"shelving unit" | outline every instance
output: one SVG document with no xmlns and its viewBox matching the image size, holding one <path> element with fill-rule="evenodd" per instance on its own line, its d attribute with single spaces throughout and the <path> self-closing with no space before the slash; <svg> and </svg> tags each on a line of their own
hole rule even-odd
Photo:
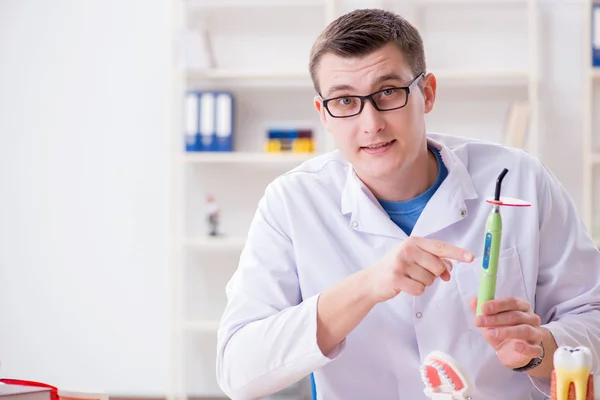
<svg viewBox="0 0 600 400">
<path fill-rule="evenodd" d="M 186 330 L 192 331 L 207 332 L 212 333 L 217 332 L 219 325 L 218 319 L 213 321 L 187 321 L 183 324 L 182 328 Z"/>
<path fill-rule="evenodd" d="M 421 4 L 430 5 L 468 5 L 472 6 L 474 5 L 497 6 L 513 5 L 515 4 L 520 5 L 528 2 L 530 0 L 420 0 Z"/>
<path fill-rule="evenodd" d="M 312 103 L 314 92 L 308 71 L 308 52 L 313 41 L 325 25 L 339 15 L 359 7 L 379 7 L 399 12 L 417 25 L 424 37 L 429 71 L 437 75 L 439 105 L 427 122 L 432 130 L 501 141 L 506 111 L 510 101 L 525 98 L 531 102 L 532 112 L 529 140 L 529 151 L 538 155 L 538 63 L 537 6 L 533 0 L 361 0 L 173 0 L 177 5 L 177 35 L 194 28 L 197 22 L 210 26 L 217 64 L 207 69 L 186 66 L 174 79 L 173 166 L 174 225 L 173 230 L 173 355 L 171 400 L 184 400 L 189 397 L 223 396 L 214 381 L 215 346 L 219 315 L 225 304 L 224 285 L 235 269 L 245 242 L 248 227 L 264 188 L 272 179 L 316 154 L 268 154 L 263 151 L 265 126 L 282 122 L 298 121 L 312 125 L 317 136 L 317 154 L 333 150 L 333 142 L 321 125 Z M 183 94 L 187 89 L 229 89 L 236 98 L 235 151 L 228 153 L 184 153 L 183 148 Z M 514 34 L 488 37 L 471 31 L 459 32 L 459 39 L 482 37 L 475 45 L 492 47 L 491 58 L 480 56 L 476 59 L 453 55 L 443 58 L 450 47 L 436 36 L 436 27 L 441 26 L 442 36 L 449 22 L 429 25 L 431 13 L 456 13 L 459 9 L 468 14 L 493 16 L 496 9 L 508 10 L 507 18 L 521 21 L 523 29 Z M 205 194 L 213 194 L 222 210 L 221 237 L 207 237 L 203 203 Z M 495 56 L 494 44 L 507 51 L 515 47 L 520 51 L 513 57 Z M 499 62 L 505 59 L 525 60 L 529 63 L 507 65 Z M 523 51 L 511 40 L 528 43 Z M 466 118 L 466 114 L 475 114 L 479 119 Z M 490 135 L 483 134 L 482 125 Z"/>
<path fill-rule="evenodd" d="M 223 238 L 217 237 L 205 237 L 201 236 L 196 238 L 188 238 L 184 241 L 184 245 L 190 248 L 194 248 L 202 250 L 223 251 L 241 251 L 245 243 L 245 238 L 241 236 L 239 237 L 227 237 Z"/>
<path fill-rule="evenodd" d="M 511 102 L 521 100 L 529 102 L 529 123 L 524 149 L 534 156 L 542 158 L 543 139 L 540 135 L 539 120 L 539 56 L 540 47 L 539 32 L 539 6 L 537 0 L 416 0 L 412 10 L 397 6 L 398 2 L 382 0 L 384 4 L 393 4 L 399 11 L 406 10 L 423 35 L 429 69 L 438 79 L 438 93 L 434 115 L 430 116 L 429 126 L 433 130 L 501 142 L 506 140 L 506 120 Z M 452 115 L 463 112 L 466 119 L 477 113 L 487 120 L 489 133 L 483 133 L 478 129 L 472 129 L 463 124 L 447 125 Z M 477 35 L 473 35 L 468 25 L 485 26 Z M 452 103 L 456 100 L 472 103 L 460 109 Z M 451 42 L 446 36 L 463 43 Z M 443 118 L 437 123 L 436 113 Z M 465 28 L 458 22 L 464 20 Z M 513 26 L 509 32 L 505 26 Z M 512 59 L 511 64 L 507 65 L 508 59 Z"/>
<path fill-rule="evenodd" d="M 600 209 L 598 205 L 600 201 L 600 120 L 597 116 L 600 112 L 600 67 L 593 67 L 591 50 L 592 46 L 592 7 L 594 3 L 600 4 L 600 1 L 588 0 L 585 3 L 585 11 L 584 48 L 584 88 L 585 92 L 584 103 L 584 131 L 582 145 L 583 163 L 582 167 L 583 173 L 583 210 L 584 220 L 597 245 L 600 246 Z"/>
<path fill-rule="evenodd" d="M 225 305 L 225 284 L 233 273 L 246 239 L 247 230 L 258 202 L 267 184 L 277 176 L 318 153 L 275 154 L 263 152 L 265 126 L 283 123 L 297 123 L 314 128 L 319 153 L 333 149 L 320 126 L 318 116 L 312 107 L 313 87 L 306 67 L 306 53 L 321 29 L 333 18 L 334 0 L 174 0 L 178 6 L 178 34 L 184 33 L 200 24 L 208 26 L 214 46 L 216 65 L 209 68 L 183 67 L 175 79 L 174 104 L 175 114 L 181 119 L 173 123 L 174 154 L 173 159 L 175 214 L 173 257 L 173 319 L 172 400 L 183 400 L 189 397 L 224 397 L 215 381 L 216 337 L 220 315 Z M 183 148 L 182 124 L 183 116 L 182 98 L 185 91 L 192 89 L 225 89 L 234 93 L 236 110 L 234 131 L 235 151 L 215 153 L 184 153 Z M 213 194 L 221 209 L 222 219 L 219 229 L 222 236 L 209 237 L 204 214 L 204 196 Z M 288 55 L 266 61 L 263 56 L 242 51 L 249 46 L 257 52 L 284 45 L 293 46 Z M 229 55 L 231 44 L 243 41 L 238 59 L 247 61 L 241 64 Z M 275 14 L 300 23 L 293 27 L 287 22 L 272 20 Z"/>
<path fill-rule="evenodd" d="M 288 166 L 298 164 L 315 156 L 315 153 L 297 153 L 293 154 L 275 153 L 241 152 L 229 152 L 213 153 L 209 152 L 203 153 L 189 153 L 182 156 L 183 162 L 190 164 L 207 164 L 230 163 L 242 163 L 265 164 L 280 164 L 284 166 Z"/>
<path fill-rule="evenodd" d="M 266 8 L 270 9 L 275 8 L 319 8 L 323 7 L 327 0 L 188 0 L 189 7 L 192 9 L 215 9 L 219 8 L 232 9 L 255 8 Z"/>
<path fill-rule="evenodd" d="M 449 70 L 437 70 L 434 72 L 437 79 L 443 83 L 451 84 L 454 83 L 459 83 L 486 86 L 503 85 L 523 85 L 528 83 L 529 77 L 529 73 L 526 71 L 512 70 L 496 70 L 491 69 L 487 70 L 459 70 L 455 71 Z"/>
</svg>

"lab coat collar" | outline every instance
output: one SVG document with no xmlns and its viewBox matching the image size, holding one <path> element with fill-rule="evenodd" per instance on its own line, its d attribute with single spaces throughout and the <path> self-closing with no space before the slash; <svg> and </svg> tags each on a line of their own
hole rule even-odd
<svg viewBox="0 0 600 400">
<path fill-rule="evenodd" d="M 463 146 L 452 149 L 428 135 L 427 140 L 430 145 L 440 150 L 442 160 L 448 171 L 448 175 L 426 206 L 412 232 L 412 236 L 420 236 L 425 237 L 467 217 L 468 213 L 465 200 L 479 198 L 467 169 L 468 161 L 467 149 Z M 393 237 L 402 239 L 408 237 L 389 217 L 374 195 L 359 178 L 352 167 L 350 166 L 345 184 L 342 193 L 341 208 L 342 214 L 350 216 L 349 223 L 351 228 L 368 233 Z"/>
</svg>

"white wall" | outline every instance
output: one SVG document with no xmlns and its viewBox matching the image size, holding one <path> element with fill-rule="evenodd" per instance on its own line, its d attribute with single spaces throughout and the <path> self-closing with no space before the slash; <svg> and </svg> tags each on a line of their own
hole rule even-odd
<svg viewBox="0 0 600 400">
<path fill-rule="evenodd" d="M 165 394 L 168 382 L 169 311 L 168 282 L 168 176 L 169 172 L 168 131 L 170 42 L 168 1 L 106 0 L 66 1 L 0 0 L 0 363 L 0 376 L 36 379 L 62 386 L 105 390 L 115 394 Z"/>
<path fill-rule="evenodd" d="M 114 394 L 163 395 L 168 387 L 168 234 L 169 184 L 168 135 L 170 30 L 168 0 L 106 0 L 66 1 L 0 0 L 0 362 L 0 376 L 38 379 L 59 385 L 104 389 Z M 542 0 L 542 77 L 548 80 L 541 88 L 543 107 L 541 129 L 546 140 L 543 150 L 544 158 L 580 206 L 581 196 L 582 23 L 584 15 L 583 1 Z"/>
</svg>

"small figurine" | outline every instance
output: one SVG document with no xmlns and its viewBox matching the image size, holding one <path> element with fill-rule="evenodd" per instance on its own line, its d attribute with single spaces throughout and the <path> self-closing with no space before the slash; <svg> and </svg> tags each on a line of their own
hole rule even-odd
<svg viewBox="0 0 600 400">
<path fill-rule="evenodd" d="M 433 400 L 472 400 L 471 385 L 467 376 L 459 366 L 457 361 L 450 356 L 442 352 L 435 351 L 429 354 L 422 363 L 420 370 L 421 374 L 421 378 L 425 386 L 424 392 L 427 397 Z"/>
<path fill-rule="evenodd" d="M 218 236 L 218 222 L 220 210 L 213 196 L 208 195 L 206 199 L 206 210 L 207 218 L 210 228 L 209 236 Z"/>
<path fill-rule="evenodd" d="M 578 347 L 561 346 L 555 352 L 553 357 L 554 365 L 554 369 L 552 373 L 551 388 L 551 400 L 595 400 L 593 373 L 591 371 L 593 358 L 590 349 L 582 346 Z"/>
</svg>

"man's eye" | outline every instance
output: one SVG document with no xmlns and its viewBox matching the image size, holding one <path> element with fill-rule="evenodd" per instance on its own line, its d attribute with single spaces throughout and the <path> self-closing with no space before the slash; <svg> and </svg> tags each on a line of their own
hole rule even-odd
<svg viewBox="0 0 600 400">
<path fill-rule="evenodd" d="M 354 104 L 355 100 L 354 98 L 350 97 L 344 97 L 337 100 L 340 105 L 346 106 Z"/>
<path fill-rule="evenodd" d="M 394 94 L 396 91 L 396 89 L 390 88 L 391 89 L 387 89 L 383 90 L 382 94 L 385 96 L 389 96 Z"/>
</svg>

